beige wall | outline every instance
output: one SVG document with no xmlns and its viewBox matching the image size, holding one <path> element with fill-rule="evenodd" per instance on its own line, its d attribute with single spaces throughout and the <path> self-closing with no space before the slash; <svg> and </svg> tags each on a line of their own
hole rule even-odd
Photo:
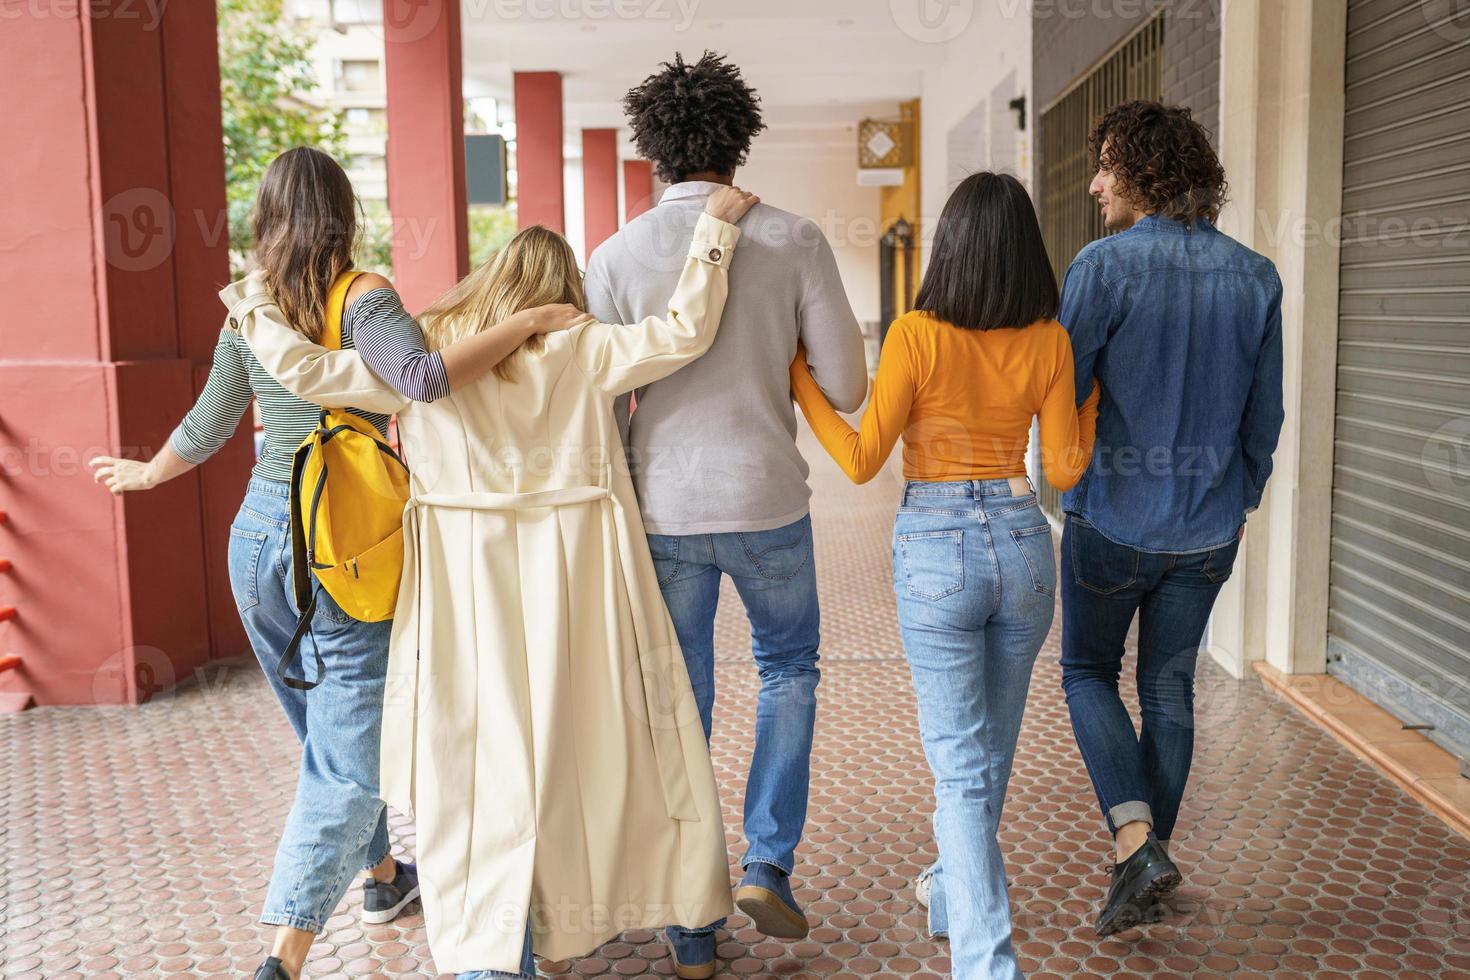
<svg viewBox="0 0 1470 980">
<path fill-rule="evenodd" d="M 1209 638 L 1211 655 L 1237 677 L 1256 659 L 1289 673 L 1323 673 L 1325 658 L 1337 330 L 1338 246 L 1323 230 L 1332 228 L 1341 206 L 1345 5 L 1338 0 L 1232 0 L 1226 5 L 1222 58 L 1221 155 L 1231 187 L 1232 202 L 1221 218 L 1221 228 L 1275 261 L 1283 282 L 1284 393 L 1286 416 L 1273 474 L 1260 510 L 1251 516 L 1237 568 L 1216 607 Z"/>
</svg>

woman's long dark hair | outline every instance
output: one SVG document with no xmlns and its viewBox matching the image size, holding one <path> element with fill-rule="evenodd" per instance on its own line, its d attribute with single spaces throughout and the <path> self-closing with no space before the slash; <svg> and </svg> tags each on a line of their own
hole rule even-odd
<svg viewBox="0 0 1470 980">
<path fill-rule="evenodd" d="M 950 196 L 938 220 L 931 258 L 915 301 L 915 308 L 961 328 L 982 330 L 1023 326 L 1056 316 L 1059 305 L 1058 288 L 1031 200 L 1021 182 L 1009 175 L 981 171 L 964 179 Z"/>
<path fill-rule="evenodd" d="M 343 168 L 329 155 L 312 147 L 297 147 L 284 152 L 269 164 L 258 190 L 252 220 L 256 243 L 255 256 L 267 290 L 287 320 L 300 333 L 315 342 L 322 336 L 328 292 L 338 276 L 352 268 L 354 246 L 357 233 L 355 192 Z"/>
</svg>

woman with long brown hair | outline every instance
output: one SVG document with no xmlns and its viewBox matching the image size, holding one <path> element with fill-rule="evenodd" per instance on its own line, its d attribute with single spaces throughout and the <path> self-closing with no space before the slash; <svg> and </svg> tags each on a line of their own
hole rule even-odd
<svg viewBox="0 0 1470 980">
<path fill-rule="evenodd" d="M 406 561 L 394 625 L 383 733 L 384 799 L 415 816 L 427 931 L 437 967 L 465 976 L 535 977 L 534 953 L 557 960 L 584 954 L 625 929 L 704 925 L 732 910 L 724 836 L 712 765 L 678 640 L 660 592 L 613 411 L 614 397 L 672 373 L 702 355 L 713 342 L 728 291 L 727 272 L 752 195 L 727 187 L 712 195 L 698 224 L 667 314 L 628 325 L 589 323 L 523 345 L 492 374 L 432 404 L 398 404 L 412 488 L 404 519 Z M 422 315 L 427 343 L 410 331 L 394 345 L 407 362 L 469 342 L 491 324 L 533 304 L 582 302 L 581 274 L 566 239 L 543 228 L 529 228 Z M 327 405 L 382 384 L 361 356 L 322 348 L 268 320 L 254 320 L 241 330 L 267 369 L 296 394 Z M 384 380 L 402 373 L 400 365 L 384 365 Z"/>
<path fill-rule="evenodd" d="M 289 503 L 292 454 L 320 420 L 320 408 L 292 395 L 268 374 L 232 326 L 241 319 L 270 318 L 303 339 L 322 340 L 340 330 L 342 348 L 391 352 L 392 321 L 408 318 L 386 278 L 358 275 L 346 290 L 357 233 L 355 196 L 347 176 L 332 158 L 313 148 L 296 148 L 276 158 L 263 176 L 253 215 L 256 272 L 220 292 L 231 313 L 219 337 L 206 387 L 163 449 L 148 462 L 106 457 L 92 459 L 96 478 L 115 494 L 147 489 L 188 472 L 214 454 L 234 432 L 255 398 L 264 428 L 264 445 L 230 535 L 228 563 L 235 599 L 254 651 L 303 747 L 296 797 L 280 841 L 261 920 L 277 926 L 272 955 L 255 975 L 266 980 L 298 978 L 311 943 L 346 892 L 357 869 L 371 871 L 364 885 L 363 920 L 386 923 L 419 893 L 416 870 L 391 857 L 384 805 L 378 791 L 380 731 L 391 622 L 358 622 L 321 590 L 310 630 L 323 668 L 309 692 L 292 686 L 275 668 L 299 621 L 293 597 Z M 539 331 L 564 329 L 584 319 L 575 309 L 562 307 L 523 310 L 476 335 L 405 365 L 430 398 L 477 378 Z M 370 393 L 343 402 L 383 434 L 393 405 Z"/>
</svg>

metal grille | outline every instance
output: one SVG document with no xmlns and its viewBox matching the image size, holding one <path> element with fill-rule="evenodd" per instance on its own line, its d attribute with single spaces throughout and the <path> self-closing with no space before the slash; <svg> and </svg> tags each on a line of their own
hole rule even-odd
<svg viewBox="0 0 1470 980">
<path fill-rule="evenodd" d="M 1041 218 L 1044 237 L 1058 283 L 1062 283 L 1066 269 L 1082 247 L 1105 234 L 1099 209 L 1086 191 L 1093 175 L 1086 138 L 1095 120 L 1115 104 L 1137 99 L 1161 100 L 1163 83 L 1162 60 L 1164 21 L 1162 14 L 1155 16 L 1121 44 L 1090 73 L 1042 113 L 1040 124 Z M 1043 479 L 1038 481 L 1040 505 L 1052 517 L 1060 517 L 1060 494 Z"/>
<path fill-rule="evenodd" d="M 1470 401 L 1470 107 L 1462 81 L 1470 75 L 1470 48 L 1465 13 L 1447 0 L 1355 0 L 1349 5 L 1345 76 L 1344 150 L 1337 385 L 1328 631 L 1328 670 L 1464 759 L 1470 759 Z"/>
</svg>

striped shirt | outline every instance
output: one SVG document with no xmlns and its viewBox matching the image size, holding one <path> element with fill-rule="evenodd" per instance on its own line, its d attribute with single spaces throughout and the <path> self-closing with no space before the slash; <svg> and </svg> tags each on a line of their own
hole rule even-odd
<svg viewBox="0 0 1470 980">
<path fill-rule="evenodd" d="M 196 403 L 169 438 L 174 452 L 187 461 L 198 465 L 218 451 L 236 430 L 254 398 L 258 401 L 265 441 L 253 474 L 264 479 L 289 482 L 295 449 L 319 424 L 322 409 L 291 394 L 263 369 L 239 334 L 222 328 L 207 381 Z M 441 355 L 425 350 L 421 331 L 391 288 L 371 289 L 353 303 L 343 321 L 343 349 L 357 349 L 370 368 L 404 396 L 419 401 L 432 401 L 450 393 Z M 388 415 L 350 410 L 386 434 Z"/>
</svg>

